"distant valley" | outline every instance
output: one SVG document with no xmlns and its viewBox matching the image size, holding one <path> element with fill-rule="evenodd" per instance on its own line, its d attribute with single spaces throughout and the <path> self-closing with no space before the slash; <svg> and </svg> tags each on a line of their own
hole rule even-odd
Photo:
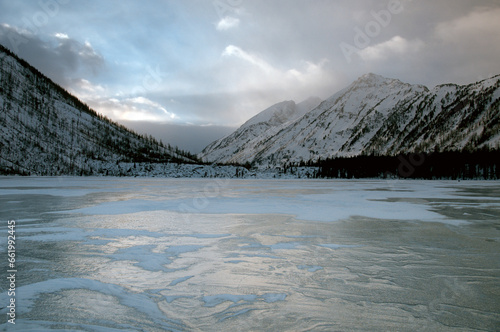
<svg viewBox="0 0 500 332">
<path fill-rule="evenodd" d="M 500 150 L 500 75 L 464 86 L 452 84 L 439 85 L 432 89 L 373 74 L 364 75 L 347 87 L 324 100 L 314 96 L 298 103 L 290 100 L 273 105 L 250 119 L 234 132 L 211 143 L 197 156 L 147 135 L 140 135 L 96 112 L 7 49 L 0 45 L 0 174 L 41 175 L 102 175 L 125 176 L 206 177 L 384 177 L 388 175 L 397 177 L 421 176 L 427 178 L 442 177 L 498 178 L 500 173 L 497 157 Z M 405 172 L 403 168 L 412 168 L 421 162 L 407 162 L 416 155 L 427 160 L 425 167 L 420 167 L 420 172 Z M 454 159 L 453 172 L 439 164 Z"/>
</svg>

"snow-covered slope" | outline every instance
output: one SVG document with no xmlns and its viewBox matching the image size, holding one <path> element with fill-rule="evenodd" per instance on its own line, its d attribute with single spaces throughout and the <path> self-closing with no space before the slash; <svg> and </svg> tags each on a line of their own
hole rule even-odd
<svg viewBox="0 0 500 332">
<path fill-rule="evenodd" d="M 150 137 L 141 136 L 113 122 L 98 114 L 31 66 L 0 45 L 0 173 L 14 173 L 48 175 L 71 174 L 106 174 L 117 170 L 112 165 L 117 165 L 121 162 L 190 162 L 194 161 L 178 150 L 162 144 Z"/>
<path fill-rule="evenodd" d="M 302 116 L 320 104 L 321 99 L 317 97 L 311 97 L 297 104 L 293 101 L 284 101 L 276 104 L 266 109 L 250 119 L 234 132 L 229 135 L 214 142 L 205 148 L 199 156 L 201 159 L 214 160 L 218 162 L 227 163 L 236 162 L 245 159 L 255 153 L 257 147 L 254 143 L 255 140 L 261 140 L 267 137 L 271 137 L 276 134 L 279 130 Z"/>
<path fill-rule="evenodd" d="M 437 150 L 474 150 L 485 146 L 498 147 L 500 143 L 500 76 L 465 86 L 461 86 L 450 84 L 438 86 L 431 90 L 422 85 L 414 85 L 372 74 L 367 74 L 321 103 L 319 106 L 292 121 L 276 126 L 263 122 L 258 123 L 261 130 L 254 131 L 243 139 L 238 135 L 245 131 L 244 125 L 233 134 L 208 146 L 200 156 L 209 161 L 245 163 L 249 162 L 261 166 L 273 166 L 310 161 L 338 156 L 353 156 L 363 154 L 393 155 L 411 152 L 427 152 Z M 262 120 L 269 118 L 263 115 Z"/>
</svg>

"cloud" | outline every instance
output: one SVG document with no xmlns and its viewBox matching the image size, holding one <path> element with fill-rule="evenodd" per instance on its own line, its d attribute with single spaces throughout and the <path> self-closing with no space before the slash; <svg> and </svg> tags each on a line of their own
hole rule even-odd
<svg viewBox="0 0 500 332">
<path fill-rule="evenodd" d="M 321 95 L 326 97 L 333 93 L 334 86 L 337 80 L 332 70 L 327 66 L 331 63 L 325 57 L 317 61 L 301 60 L 296 61 L 291 67 L 278 60 L 275 65 L 258 54 L 246 51 L 236 45 L 228 45 L 220 55 L 224 61 L 223 68 L 224 80 L 227 84 L 226 89 L 239 97 L 239 104 L 232 106 L 236 108 L 231 117 L 234 121 L 230 124 L 241 123 L 272 104 L 285 100 L 293 100 L 299 102 L 311 96 Z"/>
<path fill-rule="evenodd" d="M 237 18 L 236 18 L 229 16 L 225 16 L 227 17 L 223 17 L 218 23 L 217 22 L 216 29 L 220 31 L 227 30 L 237 27 L 239 26 L 240 20 Z"/>
<path fill-rule="evenodd" d="M 85 79 L 74 79 L 68 91 L 80 99 L 85 101 L 88 105 L 99 113 L 103 114 L 114 120 L 119 122 L 123 120 L 136 121 L 170 122 L 178 120 L 178 116 L 173 112 L 169 111 L 161 104 L 150 99 L 145 96 L 117 95 L 113 95 L 113 91 L 106 87 L 99 84 L 95 84 Z"/>
<path fill-rule="evenodd" d="M 229 45 L 223 50 L 222 56 L 234 56 L 243 60 L 253 65 L 262 71 L 269 73 L 275 72 L 275 69 L 264 60 L 257 56 L 244 51 L 239 47 L 233 45 Z"/>
<path fill-rule="evenodd" d="M 69 36 L 67 34 L 61 33 L 56 33 L 54 36 L 59 39 L 69 39 Z"/>
<path fill-rule="evenodd" d="M 74 79 L 71 84 L 72 88 L 70 88 L 72 91 L 78 93 L 78 91 L 80 91 L 84 93 L 88 93 L 94 95 L 95 97 L 100 93 L 105 93 L 105 88 L 100 85 L 94 85 L 89 81 L 85 79 Z"/>
<path fill-rule="evenodd" d="M 323 59 L 318 63 L 313 63 L 308 61 L 304 61 L 304 67 L 302 71 L 298 70 L 294 68 L 288 70 L 284 76 L 288 79 L 295 80 L 303 86 L 320 82 L 325 82 L 329 80 L 329 75 L 324 69 L 325 65 L 329 62 L 327 59 Z"/>
<path fill-rule="evenodd" d="M 465 84 L 496 75 L 500 73 L 500 33 L 500 20 L 500 8 L 479 7 L 455 18 L 437 23 L 428 44 L 426 57 L 422 59 L 430 64 L 429 76 L 438 75 L 438 79 L 441 81 Z"/>
<path fill-rule="evenodd" d="M 384 42 L 371 46 L 365 48 L 358 53 L 363 60 L 368 61 L 379 61 L 386 60 L 394 56 L 401 56 L 411 52 L 414 53 L 421 49 L 425 45 L 421 40 L 417 39 L 413 41 L 409 41 L 404 38 L 400 36 L 395 36 L 392 38 Z"/>
<path fill-rule="evenodd" d="M 460 43 L 464 45 L 477 44 L 485 44 L 490 46 L 500 41 L 500 36 L 498 32 L 500 31 L 500 20 L 497 19 L 500 17 L 500 8 L 493 9 L 489 8 L 480 8 L 466 15 L 453 20 L 438 24 L 435 30 L 436 37 L 442 41 L 450 43 Z"/>
<path fill-rule="evenodd" d="M 157 111 L 158 110 L 163 112 L 167 117 L 171 119 L 175 119 L 177 116 L 174 114 L 167 111 L 163 106 L 144 97 L 135 97 L 133 98 L 125 99 L 125 103 L 139 105 L 143 107 L 145 106 L 151 110 Z"/>
<path fill-rule="evenodd" d="M 35 67 L 58 83 L 66 87 L 76 78 L 80 78 L 89 73 L 96 75 L 103 69 L 105 62 L 103 58 L 92 46 L 89 42 L 82 43 L 74 39 L 70 38 L 67 34 L 59 32 L 52 35 L 35 35 L 28 31 L 11 26 L 3 23 L 0 27 L 0 43 L 8 47 Z"/>
<path fill-rule="evenodd" d="M 143 3 L 131 0 L 123 0 L 123 7 L 96 0 L 68 2 L 42 26 L 25 23 L 44 10 L 37 1 L 0 1 L 0 43 L 13 50 L 18 45 L 19 55 L 62 86 L 73 91 L 89 105 L 115 119 L 130 118 L 144 118 L 177 123 L 237 125 L 274 103 L 292 99 L 298 102 L 314 94 L 326 98 L 367 72 L 374 72 L 389 77 L 395 77 L 407 82 L 430 85 L 450 82 L 471 83 L 481 76 L 491 76 L 500 72 L 500 28 L 499 24 L 500 6 L 496 0 L 454 0 L 451 6 L 449 0 L 427 2 L 402 0 L 404 11 L 391 16 L 390 24 L 383 25 L 378 35 L 370 38 L 366 48 L 356 47 L 357 59 L 348 64 L 338 45 L 342 42 L 353 44 L 357 26 L 364 30 L 371 21 L 381 22 L 372 15 L 388 9 L 389 0 L 326 1 L 322 0 L 252 1 L 229 0 L 205 1 L 160 1 Z"/>
<path fill-rule="evenodd" d="M 235 127 L 217 126 L 197 126 L 191 125 L 153 122 L 143 121 L 120 121 L 126 126 L 141 134 L 152 135 L 156 138 L 161 140 L 174 146 L 177 146 L 184 150 L 187 150 L 193 153 L 198 153 L 210 143 L 233 132 L 236 128 Z"/>
<path fill-rule="evenodd" d="M 117 121 L 143 121 L 162 122 L 166 123 L 176 119 L 178 117 L 173 113 L 169 112 L 160 104 L 143 97 L 137 97 L 133 98 L 122 99 L 114 98 L 106 98 L 95 100 L 90 100 L 89 102 L 90 106 L 96 109 L 100 112 Z"/>
<path fill-rule="evenodd" d="M 259 56 L 245 51 L 239 47 L 232 45 L 228 45 L 222 53 L 222 57 L 234 57 L 244 61 L 237 65 L 237 73 L 240 73 L 239 85 L 234 85 L 234 81 L 231 80 L 233 86 L 238 87 L 242 90 L 266 90 L 270 88 L 275 89 L 288 89 L 299 84 L 301 89 L 305 86 L 322 83 L 330 77 L 324 69 L 324 65 L 328 62 L 325 58 L 316 63 L 304 60 L 297 62 L 302 66 L 299 68 L 294 68 L 282 69 L 274 66 Z M 251 64 L 250 68 L 244 65 Z"/>
</svg>

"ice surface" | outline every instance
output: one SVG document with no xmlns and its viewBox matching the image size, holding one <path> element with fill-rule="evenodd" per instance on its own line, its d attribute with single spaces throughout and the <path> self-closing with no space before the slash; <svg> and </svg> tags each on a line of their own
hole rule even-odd
<svg viewBox="0 0 500 332">
<path fill-rule="evenodd" d="M 279 301 L 284 301 L 288 295 L 283 293 L 278 294 L 270 293 L 266 293 L 261 295 L 243 295 L 221 294 L 209 296 L 204 296 L 203 301 L 205 302 L 205 306 L 210 307 L 214 307 L 226 301 L 235 303 L 242 302 L 252 302 L 261 300 L 266 302 L 271 303 Z"/>
<path fill-rule="evenodd" d="M 288 331 L 333 330 L 493 330 L 500 324 L 500 310 L 496 293 L 500 278 L 500 234 L 497 226 L 500 215 L 500 189 L 498 182 L 406 181 L 270 181 L 170 180 L 67 178 L 0 178 L 0 215 L 3 220 L 17 219 L 17 259 L 19 274 L 16 297 L 19 302 L 19 330 L 145 330 L 149 331 L 278 330 Z M 0 299 L 0 330 L 9 327 L 5 320 L 7 289 L 2 285 Z M 0 247 L 6 256 L 7 232 L 0 233 Z"/>
<path fill-rule="evenodd" d="M 187 276 L 183 277 L 176 279 L 175 280 L 171 282 L 169 286 L 173 286 L 177 285 L 177 284 L 185 281 L 190 279 L 191 278 L 195 277 L 193 276 Z"/>
<path fill-rule="evenodd" d="M 256 213 L 267 214 L 289 214 L 303 220 L 326 221 L 336 221 L 355 216 L 360 216 L 381 219 L 434 221 L 456 224 L 461 221 L 448 219 L 433 211 L 432 207 L 426 203 L 426 199 L 440 198 L 444 199 L 452 197 L 455 192 L 452 187 L 447 186 L 453 182 L 397 181 L 337 181 L 333 182 L 323 181 L 274 181 L 278 186 L 290 191 L 288 195 L 274 194 L 259 194 L 269 186 L 266 182 L 258 182 L 249 187 L 244 185 L 237 188 L 233 186 L 219 188 L 215 186 L 215 194 L 195 188 L 192 193 L 198 196 L 179 199 L 171 194 L 164 198 L 156 196 L 149 199 L 124 199 L 105 202 L 82 208 L 62 212 L 80 213 L 90 215 L 112 215 L 150 211 L 173 211 L 187 213 L 235 214 L 239 213 L 248 214 Z M 302 195 L 300 188 L 305 182 L 310 191 Z M 231 195 L 227 195 L 226 191 L 230 191 Z"/>
<path fill-rule="evenodd" d="M 301 265 L 300 265 L 296 267 L 299 267 L 297 268 L 304 270 L 302 269 L 306 269 L 310 272 L 315 272 L 319 270 L 321 270 L 324 268 L 320 266 Z"/>
<path fill-rule="evenodd" d="M 139 294 L 131 293 L 126 289 L 117 285 L 109 284 L 94 280 L 81 278 L 60 278 L 45 281 L 24 286 L 18 287 L 16 293 L 16 302 L 23 304 L 18 306 L 16 312 L 19 315 L 28 313 L 35 304 L 35 300 L 42 294 L 47 293 L 55 293 L 70 289 L 81 289 L 90 290 L 115 297 L 124 305 L 144 313 L 158 324 L 158 327 L 163 327 L 169 329 L 173 327 L 166 322 L 164 314 L 159 310 L 157 306 L 150 298 L 143 294 Z M 3 293 L 0 296 L 1 303 L 7 303 L 7 293 Z M 8 311 L 4 308 L 0 312 L 4 314 Z"/>
<path fill-rule="evenodd" d="M 329 248 L 330 249 L 335 249 L 346 248 L 359 247 L 356 245 L 348 245 L 330 244 L 320 244 L 321 247 Z"/>
<path fill-rule="evenodd" d="M 146 270 L 153 271 L 168 270 L 163 266 L 172 262 L 164 253 L 156 253 L 151 251 L 156 247 L 148 244 L 143 246 L 137 246 L 121 249 L 109 256 L 114 260 L 137 261 L 134 264 Z"/>
</svg>

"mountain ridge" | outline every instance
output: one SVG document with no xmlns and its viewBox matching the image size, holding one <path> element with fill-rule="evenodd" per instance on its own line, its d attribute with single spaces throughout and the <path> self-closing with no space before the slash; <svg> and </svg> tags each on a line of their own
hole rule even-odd
<svg viewBox="0 0 500 332">
<path fill-rule="evenodd" d="M 231 135 L 226 136 L 222 147 L 220 140 L 209 145 L 197 156 L 207 161 L 238 163 L 249 163 L 261 167 L 276 167 L 291 163 L 311 162 L 328 158 L 357 156 L 362 154 L 391 155 L 414 152 L 445 151 L 466 149 L 472 150 L 487 146 L 497 148 L 500 144 L 500 121 L 499 116 L 500 94 L 500 75 L 467 85 L 443 84 L 430 89 L 422 85 L 405 83 L 399 80 L 369 73 L 362 76 L 345 88 L 335 93 L 302 116 L 279 127 L 274 126 L 274 131 L 253 132 L 253 139 L 242 141 Z M 265 123 L 260 126 L 266 127 Z"/>
<path fill-rule="evenodd" d="M 6 48 L 0 44 L 0 173 L 51 175 L 71 174 L 84 175 L 119 173 L 114 165 L 119 166 L 120 162 L 173 162 L 192 163 L 197 161 L 178 149 L 157 141 L 151 136 L 140 135 L 98 113 Z"/>
<path fill-rule="evenodd" d="M 378 176 L 394 166 L 387 167 L 386 159 L 357 159 L 361 164 L 354 165 L 350 160 L 336 161 L 336 158 L 363 156 L 394 156 L 398 157 L 422 152 L 427 153 L 457 151 L 467 152 L 457 176 L 496 178 L 498 165 L 482 161 L 479 165 L 473 158 L 488 158 L 488 149 L 500 150 L 500 75 L 468 85 L 442 84 L 431 89 L 370 73 L 362 76 L 348 86 L 323 100 L 314 96 L 299 103 L 290 100 L 275 104 L 250 119 L 234 132 L 208 145 L 199 156 L 212 165 L 200 164 L 196 157 L 146 135 L 140 135 L 96 112 L 0 44 L 0 174 L 49 175 L 89 175 L 199 177 L 281 177 L 352 176 Z M 452 156 L 455 161 L 457 155 L 437 153 L 427 167 L 440 164 L 443 156 Z M 378 161 L 379 172 L 366 172 L 366 160 Z M 432 168 L 424 172 L 426 177 L 432 176 Z M 285 171 L 295 164 L 293 174 Z M 337 170 L 339 161 L 343 166 L 343 171 Z M 351 173 L 353 167 L 364 171 Z M 300 164 L 314 166 L 296 168 Z M 446 172 L 440 171 L 439 176 L 447 176 Z M 227 167 L 219 164 L 234 164 Z"/>
<path fill-rule="evenodd" d="M 246 153 L 238 148 L 233 149 L 226 143 L 237 140 L 249 142 L 255 139 L 261 138 L 264 135 L 271 136 L 289 123 L 303 116 L 313 108 L 319 105 L 321 99 L 318 97 L 311 97 L 297 104 L 293 101 L 284 101 L 273 105 L 246 121 L 238 130 L 220 139 L 215 141 L 204 149 L 198 156 L 201 160 L 208 149 L 227 149 L 227 154 L 236 155 Z M 222 163 L 231 163 L 231 160 L 226 160 Z"/>
</svg>

